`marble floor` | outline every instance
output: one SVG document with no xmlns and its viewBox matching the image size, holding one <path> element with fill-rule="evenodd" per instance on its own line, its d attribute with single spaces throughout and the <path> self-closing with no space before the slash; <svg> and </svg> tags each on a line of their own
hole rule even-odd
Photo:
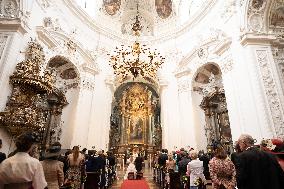
<svg viewBox="0 0 284 189">
<path fill-rule="evenodd" d="M 153 180 L 152 171 L 150 168 L 146 168 L 146 170 L 144 167 L 143 172 L 144 172 L 143 175 L 147 182 L 150 188 L 151 189 L 159 189 L 159 188 Z M 123 181 L 123 176 L 124 178 L 125 171 L 122 170 L 124 169 L 119 169 L 118 172 L 118 178 L 116 182 L 115 182 L 111 188 L 112 189 L 120 189 L 120 187 Z"/>
</svg>

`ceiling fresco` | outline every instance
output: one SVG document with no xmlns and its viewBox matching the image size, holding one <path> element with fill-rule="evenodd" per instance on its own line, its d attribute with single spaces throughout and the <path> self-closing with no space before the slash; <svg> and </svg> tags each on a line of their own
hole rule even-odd
<svg viewBox="0 0 284 189">
<path fill-rule="evenodd" d="M 103 0 L 103 5 L 105 9 L 105 10 L 107 13 L 108 14 L 112 16 L 116 14 L 119 10 L 121 5 L 121 0 Z"/>
<path fill-rule="evenodd" d="M 172 11 L 172 1 L 170 0 L 155 0 L 155 5 L 157 13 L 160 18 L 165 19 L 167 18 L 171 15 Z"/>
</svg>

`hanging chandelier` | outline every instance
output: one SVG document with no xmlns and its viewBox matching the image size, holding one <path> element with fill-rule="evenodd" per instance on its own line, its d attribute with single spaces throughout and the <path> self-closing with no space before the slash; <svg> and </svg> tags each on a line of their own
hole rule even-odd
<svg viewBox="0 0 284 189">
<path fill-rule="evenodd" d="M 132 30 L 134 35 L 136 39 L 133 45 L 126 46 L 122 44 L 114 50 L 112 55 L 108 54 L 110 57 L 109 63 L 114 70 L 114 74 L 123 80 L 127 79 L 127 78 L 132 76 L 134 81 L 139 75 L 144 78 L 150 78 L 154 79 L 156 77 L 157 71 L 161 67 L 164 62 L 165 58 L 157 51 L 157 49 L 152 50 L 144 44 L 142 46 L 138 40 L 140 34 L 143 27 L 140 22 L 139 17 L 138 4 L 137 6 L 137 12 L 136 19 L 132 26 Z"/>
</svg>

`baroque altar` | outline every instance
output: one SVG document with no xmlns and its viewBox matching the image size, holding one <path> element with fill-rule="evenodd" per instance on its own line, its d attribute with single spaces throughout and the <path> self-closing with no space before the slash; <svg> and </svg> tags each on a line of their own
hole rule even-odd
<svg viewBox="0 0 284 189">
<path fill-rule="evenodd" d="M 120 87 L 117 91 L 115 95 L 115 100 L 113 103 L 113 108 L 111 117 L 110 140 L 109 147 L 117 153 L 125 153 L 125 151 L 146 151 L 151 154 L 155 149 L 161 149 L 161 137 L 160 114 L 159 99 L 157 93 L 149 86 L 145 84 L 141 83 L 129 83 L 124 86 Z"/>
</svg>

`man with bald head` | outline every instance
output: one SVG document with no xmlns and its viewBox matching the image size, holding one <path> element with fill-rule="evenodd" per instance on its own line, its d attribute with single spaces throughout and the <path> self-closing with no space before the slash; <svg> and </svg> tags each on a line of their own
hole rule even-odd
<svg viewBox="0 0 284 189">
<path fill-rule="evenodd" d="M 246 134 L 242 134 L 239 139 L 238 142 L 241 152 L 238 156 L 236 164 L 237 174 L 237 181 L 238 189 L 265 189 L 269 188 L 278 189 L 284 189 L 284 174 L 278 163 L 276 159 L 273 155 L 267 153 L 259 150 L 254 144 L 254 140 L 252 136 Z"/>
</svg>

